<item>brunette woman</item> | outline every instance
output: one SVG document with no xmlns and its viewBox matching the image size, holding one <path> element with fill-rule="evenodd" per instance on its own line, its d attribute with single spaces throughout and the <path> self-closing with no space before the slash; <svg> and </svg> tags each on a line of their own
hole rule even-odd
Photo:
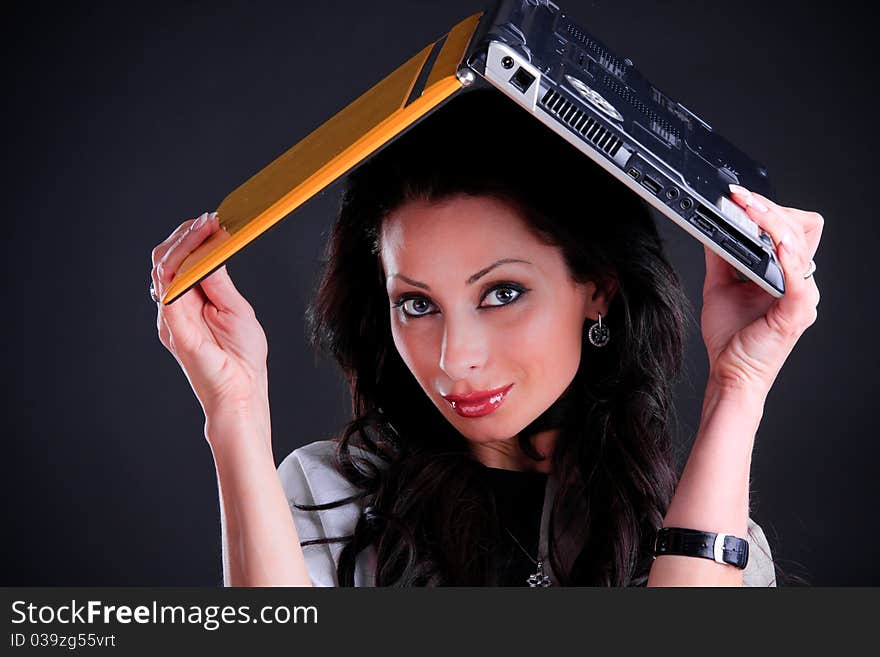
<svg viewBox="0 0 880 657">
<path fill-rule="evenodd" d="M 181 364 L 206 415 L 205 433 L 215 459 L 220 492 L 225 583 L 232 585 L 434 586 L 439 585 L 775 585 L 774 567 L 763 531 L 749 517 L 750 458 L 767 393 L 802 332 L 815 321 L 819 294 L 811 264 L 823 229 L 820 215 L 778 205 L 769 199 L 734 186 L 730 195 L 775 241 L 786 279 L 787 294 L 777 299 L 739 277 L 728 263 L 706 248 L 701 327 L 709 364 L 701 421 L 684 470 L 678 474 L 673 451 L 673 388 L 681 370 L 686 330 L 695 322 L 680 283 L 666 257 L 651 214 L 632 192 L 496 91 L 471 91 L 455 98 L 348 175 L 340 211 L 328 243 L 322 277 L 307 313 L 314 346 L 337 361 L 351 387 L 353 417 L 336 438 L 307 442 L 274 467 L 266 366 L 267 342 L 253 311 L 222 267 L 170 306 L 157 306 L 159 338 Z M 153 250 L 153 285 L 163 291 L 186 256 L 220 227 L 214 214 L 184 223 Z"/>
</svg>

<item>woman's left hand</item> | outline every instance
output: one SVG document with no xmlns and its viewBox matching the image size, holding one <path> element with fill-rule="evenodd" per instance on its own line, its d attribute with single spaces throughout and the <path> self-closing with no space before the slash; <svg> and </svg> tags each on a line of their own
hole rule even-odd
<svg viewBox="0 0 880 657">
<path fill-rule="evenodd" d="M 763 196 L 732 184 L 732 199 L 745 209 L 749 217 L 773 238 L 785 279 L 785 294 L 780 298 L 775 298 L 751 281 L 742 281 L 733 267 L 705 246 L 706 266 L 701 323 L 703 338 L 707 348 L 711 382 L 726 389 L 764 395 L 768 392 L 783 364 L 804 331 L 816 321 L 820 295 L 814 276 L 804 279 L 817 250 L 823 228 L 823 217 L 817 213 L 779 206 Z"/>
</svg>

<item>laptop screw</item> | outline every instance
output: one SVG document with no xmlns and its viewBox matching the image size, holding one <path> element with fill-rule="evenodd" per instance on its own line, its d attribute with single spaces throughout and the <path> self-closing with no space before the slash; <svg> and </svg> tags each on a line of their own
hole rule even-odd
<svg viewBox="0 0 880 657">
<path fill-rule="evenodd" d="M 501 64 L 503 68 L 508 69 L 512 68 L 514 64 L 514 62 L 513 58 L 509 56 L 506 56 L 501 60 Z"/>
<path fill-rule="evenodd" d="M 462 85 L 466 87 L 471 85 L 475 80 L 474 73 L 470 69 L 466 68 L 462 68 L 456 72 L 456 76 L 459 81 Z"/>
</svg>

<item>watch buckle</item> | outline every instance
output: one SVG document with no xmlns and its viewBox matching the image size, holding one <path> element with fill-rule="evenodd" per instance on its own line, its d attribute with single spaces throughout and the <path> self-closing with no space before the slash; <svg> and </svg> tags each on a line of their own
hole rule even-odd
<svg viewBox="0 0 880 657">
<path fill-rule="evenodd" d="M 721 533 L 717 533 L 715 539 L 713 547 L 713 555 L 714 561 L 720 564 L 728 564 L 723 558 L 724 542 L 728 534 Z"/>
</svg>

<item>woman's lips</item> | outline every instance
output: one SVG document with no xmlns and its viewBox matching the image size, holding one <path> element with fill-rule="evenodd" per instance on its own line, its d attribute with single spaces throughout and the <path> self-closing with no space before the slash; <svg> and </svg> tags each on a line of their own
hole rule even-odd
<svg viewBox="0 0 880 657">
<path fill-rule="evenodd" d="M 492 392 L 488 395 L 480 398 L 446 398 L 447 401 L 460 416 L 467 417 L 479 417 L 491 413 L 501 405 L 514 384 L 509 385 Z"/>
</svg>

